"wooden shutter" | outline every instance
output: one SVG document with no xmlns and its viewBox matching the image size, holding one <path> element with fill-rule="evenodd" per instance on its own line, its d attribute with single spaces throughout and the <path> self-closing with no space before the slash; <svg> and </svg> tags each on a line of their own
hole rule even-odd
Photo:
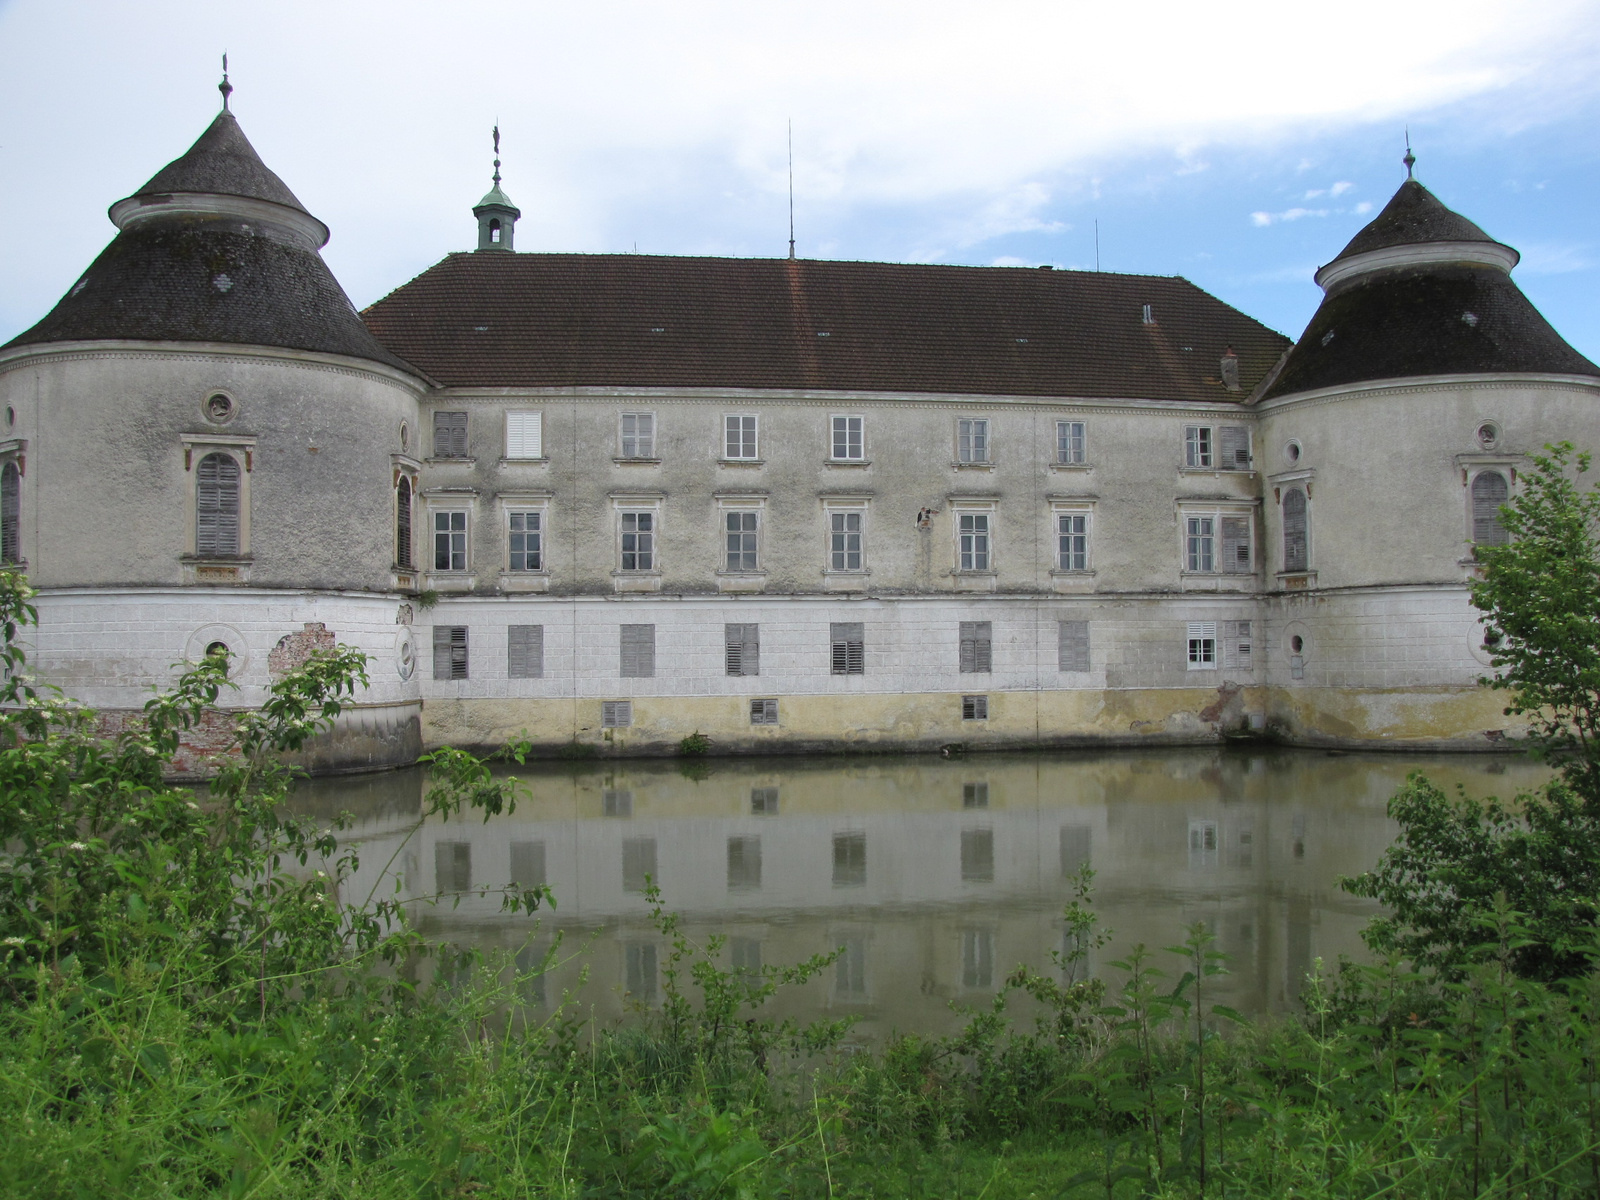
<svg viewBox="0 0 1600 1200">
<path fill-rule="evenodd" d="M 21 561 L 20 544 L 20 472 L 15 462 L 7 461 L 0 470 L 0 563 L 13 564 Z"/>
<path fill-rule="evenodd" d="M 833 622 L 830 627 L 831 653 L 831 669 L 833 674 L 864 674 L 864 622 Z"/>
<path fill-rule="evenodd" d="M 965 621 L 960 623 L 959 669 L 961 673 L 990 673 L 992 660 L 992 622 Z"/>
<path fill-rule="evenodd" d="M 397 490 L 396 565 L 409 569 L 413 564 L 413 516 L 412 493 L 410 480 L 402 475 Z"/>
<path fill-rule="evenodd" d="M 1504 476 L 1494 471 L 1483 471 L 1472 480 L 1471 493 L 1474 543 L 1485 545 L 1502 545 L 1508 543 L 1509 538 L 1501 519 L 1499 509 L 1508 500 L 1508 486 Z"/>
<path fill-rule="evenodd" d="M 239 554 L 240 498 L 240 473 L 238 464 L 231 456 L 221 453 L 211 453 L 202 458 L 196 471 L 196 555 L 235 555 Z"/>
<path fill-rule="evenodd" d="M 505 456 L 509 459 L 538 459 L 542 457 L 542 412 L 507 412 L 506 417 L 506 439 Z"/>
<path fill-rule="evenodd" d="M 754 623 L 727 623 L 725 627 L 725 665 L 727 675 L 754 676 L 759 675 L 759 625 Z"/>
<path fill-rule="evenodd" d="M 1248 620 L 1223 622 L 1223 630 L 1222 665 L 1227 668 L 1244 671 L 1253 670 L 1253 649 L 1252 622 Z"/>
<path fill-rule="evenodd" d="M 607 728 L 631 726 L 632 720 L 631 701 L 603 701 L 602 706 L 602 726 Z"/>
<path fill-rule="evenodd" d="M 1248 574 L 1252 572 L 1252 562 L 1250 528 L 1250 519 L 1243 517 L 1221 517 L 1222 560 L 1221 567 L 1224 573 Z"/>
<path fill-rule="evenodd" d="M 1058 622 L 1058 669 L 1063 672 L 1082 672 L 1090 670 L 1090 655 L 1089 622 L 1084 620 L 1063 620 Z"/>
<path fill-rule="evenodd" d="M 434 678 L 443 680 L 468 678 L 468 627 L 433 626 Z"/>
<path fill-rule="evenodd" d="M 621 626 L 620 643 L 620 673 L 622 677 L 644 678 L 653 677 L 655 673 L 655 626 L 651 624 L 626 624 Z"/>
<path fill-rule="evenodd" d="M 1249 470 L 1251 465 L 1249 428 L 1242 426 L 1221 426 L 1217 431 L 1218 439 L 1219 459 L 1218 466 L 1224 470 Z"/>
<path fill-rule="evenodd" d="M 1284 494 L 1282 504 L 1284 551 L 1284 572 L 1304 571 L 1308 569 L 1307 516 L 1307 498 L 1300 488 L 1290 488 Z"/>
<path fill-rule="evenodd" d="M 752 725 L 775 725 L 779 723 L 778 716 L 778 700 L 774 698 L 764 698 L 750 700 L 750 721 Z"/>
<path fill-rule="evenodd" d="M 513 678 L 541 678 L 543 674 L 543 625 L 513 625 L 508 627 L 508 677 Z"/>
<path fill-rule="evenodd" d="M 434 416 L 434 456 L 442 458 L 465 457 L 467 450 L 467 412 L 435 411 Z"/>
</svg>

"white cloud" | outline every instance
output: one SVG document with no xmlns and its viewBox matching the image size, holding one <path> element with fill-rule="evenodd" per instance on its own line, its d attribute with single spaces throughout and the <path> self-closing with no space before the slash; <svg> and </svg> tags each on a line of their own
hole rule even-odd
<svg viewBox="0 0 1600 1200">
<path fill-rule="evenodd" d="M 1333 197 L 1337 197 L 1354 188 L 1354 183 L 1347 181 L 1337 181 L 1329 189 L 1329 195 Z"/>
<path fill-rule="evenodd" d="M 1375 207 L 1371 202 L 1363 201 L 1357 204 L 1352 211 L 1358 215 L 1365 215 L 1371 213 Z"/>
<path fill-rule="evenodd" d="M 1540 276 L 1565 274 L 1593 269 L 1597 265 L 1592 244 L 1537 242 L 1525 243 L 1521 248 L 1520 274 Z"/>
<path fill-rule="evenodd" d="M 1310 209 L 1302 207 L 1295 207 L 1276 213 L 1257 211 L 1250 214 L 1252 223 L 1260 228 L 1281 222 L 1291 222 L 1307 217 L 1325 217 L 1329 215 L 1330 209 Z"/>
</svg>

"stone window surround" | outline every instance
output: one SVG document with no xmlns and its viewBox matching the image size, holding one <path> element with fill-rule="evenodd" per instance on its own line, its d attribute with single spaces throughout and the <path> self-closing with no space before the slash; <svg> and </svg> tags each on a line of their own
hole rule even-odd
<svg viewBox="0 0 1600 1200">
<path fill-rule="evenodd" d="M 19 478 L 19 492 L 22 481 L 26 479 L 26 459 L 28 447 L 28 440 L 23 438 L 0 439 L 0 469 L 7 463 L 15 463 Z M 21 542 L 23 528 L 19 520 L 18 537 L 18 560 L 6 565 L 25 569 L 28 565 L 28 560 L 21 552 Z M 191 486 L 190 505 L 194 503 Z M 24 507 L 19 498 L 19 509 Z M 190 525 L 192 530 L 193 521 L 191 517 Z"/>
<path fill-rule="evenodd" d="M 1257 513 L 1260 501 L 1255 499 L 1200 497 L 1179 497 L 1174 503 L 1179 575 L 1184 587 L 1211 587 L 1228 580 L 1245 581 L 1253 585 L 1261 573 L 1257 543 L 1259 520 Z M 1249 537 L 1252 560 L 1250 572 L 1227 572 L 1221 569 L 1223 549 L 1221 519 L 1242 517 L 1250 522 Z M 1188 517 L 1215 517 L 1213 562 L 1215 568 L 1210 571 L 1189 571 L 1188 566 L 1187 523 Z"/>
<path fill-rule="evenodd" d="M 180 439 L 184 451 L 185 489 L 185 552 L 181 555 L 186 583 L 209 582 L 248 582 L 251 562 L 251 483 L 256 436 L 230 435 L 220 430 L 202 433 L 182 433 Z M 240 468 L 239 525 L 239 553 L 234 556 L 201 556 L 196 553 L 197 519 L 197 502 L 195 470 L 200 460 L 214 452 L 222 452 L 233 458 Z M 221 571 L 233 572 L 227 579 L 203 577 Z"/>
<path fill-rule="evenodd" d="M 720 591 L 760 590 L 768 573 L 766 567 L 766 508 L 769 497 L 765 492 L 719 492 L 714 494 L 716 514 L 717 566 L 715 573 Z M 727 565 L 726 532 L 726 514 L 733 512 L 752 512 L 757 513 L 757 568 L 750 570 L 730 570 Z"/>
<path fill-rule="evenodd" d="M 865 586 L 865 580 L 871 573 L 868 540 L 872 496 L 867 494 L 836 494 L 819 497 L 823 511 L 823 574 L 825 582 L 837 587 L 858 589 Z M 853 570 L 832 568 L 832 518 L 835 513 L 858 513 L 861 518 L 861 568 Z"/>
<path fill-rule="evenodd" d="M 476 577 L 473 542 L 479 498 L 478 489 L 464 487 L 425 488 L 418 494 L 423 498 L 425 543 L 421 550 L 423 557 L 422 573 L 430 589 L 452 591 L 472 590 Z M 466 569 L 439 571 L 434 568 L 435 538 L 435 515 L 441 512 L 465 512 L 467 516 L 466 543 Z"/>
<path fill-rule="evenodd" d="M 661 563 L 663 518 L 665 493 L 660 491 L 642 492 L 613 491 L 609 494 L 613 515 L 612 523 L 614 543 L 611 574 L 614 590 L 619 592 L 660 591 L 662 579 Z M 652 513 L 652 566 L 644 570 L 622 570 L 622 516 L 624 512 Z"/>
<path fill-rule="evenodd" d="M 1528 461 L 1527 456 L 1520 453 L 1499 451 L 1459 454 L 1455 455 L 1455 463 L 1460 472 L 1464 498 L 1462 510 L 1464 524 L 1463 537 L 1467 550 L 1460 561 L 1460 565 L 1476 568 L 1479 564 L 1473 555 L 1474 533 L 1472 485 L 1479 475 L 1489 472 L 1499 473 L 1505 477 L 1508 487 L 1508 500 L 1516 495 L 1518 483 L 1518 472 Z"/>
<path fill-rule="evenodd" d="M 409 454 L 395 453 L 390 455 L 392 475 L 390 530 L 397 530 L 399 514 L 399 486 L 402 478 L 409 481 L 411 492 L 411 543 L 412 563 L 408 565 L 395 562 L 392 569 L 395 587 L 399 590 L 413 590 L 420 570 L 418 563 L 418 511 L 424 507 L 419 502 L 421 498 L 420 477 L 422 462 Z"/>
<path fill-rule="evenodd" d="M 1087 580 L 1094 578 L 1095 512 L 1098 496 L 1049 496 L 1048 500 L 1050 512 L 1051 577 L 1060 580 Z M 1059 548 L 1059 516 L 1085 516 L 1086 566 L 1084 570 L 1070 570 L 1061 567 Z"/>
<path fill-rule="evenodd" d="M 548 490 L 518 490 L 497 492 L 494 498 L 502 540 L 500 555 L 499 585 L 502 591 L 548 591 L 550 577 L 549 560 L 549 506 L 554 494 Z M 514 511 L 540 513 L 541 567 L 534 571 L 512 571 L 510 567 L 510 513 Z"/>
<path fill-rule="evenodd" d="M 1292 487 L 1299 487 L 1306 495 L 1306 569 L 1297 571 L 1279 570 L 1274 574 L 1281 587 L 1299 589 L 1314 586 L 1316 577 L 1313 530 L 1315 468 L 1303 467 L 1297 469 L 1270 475 L 1268 480 L 1273 490 L 1273 501 L 1280 509 L 1277 543 L 1271 550 L 1271 556 L 1277 559 L 1279 566 L 1283 567 L 1283 525 L 1281 510 L 1284 494 Z"/>
<path fill-rule="evenodd" d="M 947 497 L 947 505 L 950 515 L 952 543 L 951 575 L 969 578 L 991 578 L 997 575 L 997 518 L 998 500 L 989 498 Z M 962 570 L 961 565 L 961 518 L 965 516 L 981 515 L 988 518 L 985 534 L 987 541 L 987 567 Z"/>
</svg>

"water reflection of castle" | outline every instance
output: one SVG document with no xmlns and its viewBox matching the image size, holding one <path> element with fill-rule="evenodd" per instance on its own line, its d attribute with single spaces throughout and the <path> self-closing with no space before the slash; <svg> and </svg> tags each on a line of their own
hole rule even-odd
<svg viewBox="0 0 1600 1200">
<path fill-rule="evenodd" d="M 1115 958 L 1137 941 L 1158 948 L 1179 942 L 1183 926 L 1204 921 L 1233 962 L 1217 998 L 1249 1012 L 1287 1006 L 1314 960 L 1354 952 L 1369 909 L 1340 892 L 1336 877 L 1369 867 L 1392 834 L 1383 807 L 1413 761 L 1304 753 L 1245 756 L 1207 750 L 1049 758 L 838 760 L 825 764 L 719 763 L 697 780 L 669 763 L 524 775 L 532 794 L 513 816 L 486 824 L 472 816 L 413 828 L 423 785 L 415 772 L 370 778 L 356 796 L 348 780 L 315 784 L 309 802 L 357 811 L 362 866 L 352 891 L 400 888 L 404 896 L 444 895 L 440 905 L 419 909 L 418 921 L 433 934 L 536 958 L 559 928 L 569 950 L 594 937 L 591 951 L 557 969 L 542 989 L 552 1000 L 590 970 L 584 996 L 603 1018 L 656 998 L 666 947 L 647 919 L 646 881 L 655 880 L 694 938 L 724 932 L 733 966 L 792 961 L 842 945 L 844 953 L 823 978 L 777 1005 L 798 1015 L 827 1011 L 862 1015 L 868 1028 L 937 1029 L 949 1023 L 948 1000 L 981 1001 L 1019 961 L 1042 969 L 1064 938 L 1060 910 L 1080 865 L 1094 866 L 1097 909 L 1117 936 L 1102 958 Z M 1429 763 L 1431 773 L 1481 792 L 1509 790 L 1535 769 L 1518 763 L 1442 759 Z M 510 881 L 551 886 L 559 906 L 534 921 L 502 913 L 498 888 Z"/>
</svg>

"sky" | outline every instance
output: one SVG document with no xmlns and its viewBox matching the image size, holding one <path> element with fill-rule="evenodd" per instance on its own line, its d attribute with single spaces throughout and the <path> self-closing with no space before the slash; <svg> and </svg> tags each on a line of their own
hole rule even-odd
<svg viewBox="0 0 1600 1200">
<path fill-rule="evenodd" d="M 1575 348 L 1600 362 L 1600 0 L 1347 0 L 1335 6 L 1260 0 L 1112 3 L 1075 0 L 761 0 L 467 2 L 397 0 L 0 0 L 0 342 L 40 320 L 115 233 L 104 212 L 190 146 L 217 112 L 221 53 L 229 53 L 234 111 L 261 157 L 333 232 L 323 256 L 358 307 L 372 302 L 477 236 L 470 208 L 490 186 L 492 125 L 501 126 L 504 187 L 521 209 L 518 250 L 778 257 L 788 253 L 791 122 L 795 237 L 800 257 L 1087 269 L 1183 276 L 1275 329 L 1297 337 L 1321 298 L 1311 279 L 1399 187 L 1408 128 L 1420 179 L 1445 203 L 1524 255 L 1513 278 Z"/>
</svg>

